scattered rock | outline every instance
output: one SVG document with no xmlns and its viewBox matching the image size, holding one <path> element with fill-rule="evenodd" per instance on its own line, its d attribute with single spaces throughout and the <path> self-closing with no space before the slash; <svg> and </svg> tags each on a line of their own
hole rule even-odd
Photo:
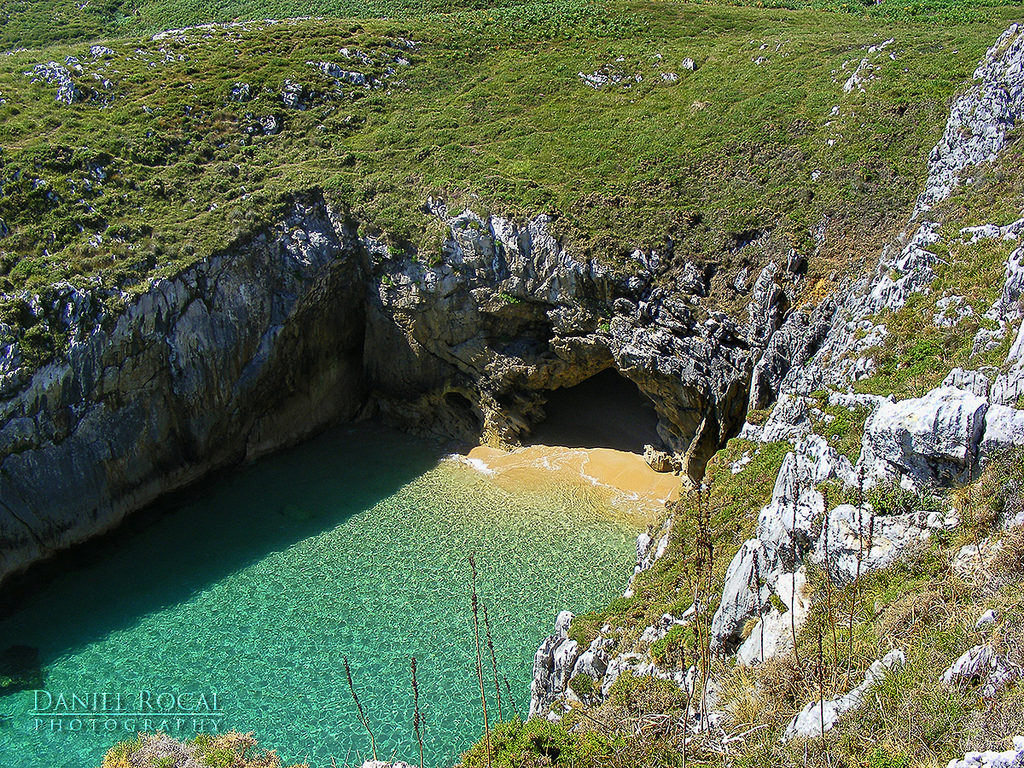
<svg viewBox="0 0 1024 768">
<path fill-rule="evenodd" d="M 951 760 L 946 768 L 1024 768 L 1024 737 L 1016 735 L 1013 739 L 1013 747 L 1005 752 L 988 751 L 984 752 L 968 752 L 962 760 Z"/>
<path fill-rule="evenodd" d="M 1024 37 L 1017 23 L 1006 30 L 989 50 L 973 76 L 978 83 L 954 102 L 943 137 L 929 157 L 929 173 L 924 192 L 919 196 L 912 219 L 931 208 L 935 203 L 946 198 L 959 183 L 962 172 L 966 167 L 992 161 L 1006 142 L 1008 133 L 1014 126 L 1024 107 Z"/>
<path fill-rule="evenodd" d="M 651 445 L 645 445 L 644 450 L 643 457 L 646 463 L 656 472 L 662 473 L 677 472 L 682 470 L 682 463 L 671 453 L 658 449 Z"/>
<path fill-rule="evenodd" d="M 972 647 L 966 652 L 943 673 L 941 680 L 948 685 L 969 685 L 977 683 L 981 685 L 980 693 L 983 699 L 991 699 L 1008 686 L 1017 681 L 1021 676 L 1022 669 L 997 653 L 991 645 L 983 644 Z"/>
<path fill-rule="evenodd" d="M 305 109 L 305 104 L 304 100 L 306 93 L 306 89 L 302 84 L 286 79 L 282 88 L 281 94 L 282 102 L 286 108 L 299 109 Z"/>
<path fill-rule="evenodd" d="M 57 87 L 56 102 L 68 105 L 87 100 L 90 94 L 75 84 L 67 67 L 52 61 L 46 64 L 37 64 L 31 71 L 25 74 L 30 76 L 33 82 L 42 81 Z"/>
<path fill-rule="evenodd" d="M 229 94 L 229 101 L 234 102 L 249 102 L 253 97 L 252 91 L 249 84 L 245 82 L 238 82 L 233 85 Z"/>
<path fill-rule="evenodd" d="M 845 695 L 829 701 L 819 701 L 808 704 L 788 725 L 782 740 L 787 741 L 795 737 L 812 738 L 822 736 L 822 722 L 825 732 L 833 728 L 843 714 L 860 706 L 868 690 L 887 675 L 890 670 L 905 663 L 906 659 L 903 651 L 897 649 L 889 652 L 883 658 L 872 663 L 868 670 L 862 683 Z"/>
<path fill-rule="evenodd" d="M 998 620 L 998 614 L 992 609 L 988 609 L 979 617 L 975 625 L 975 630 L 980 630 L 988 626 L 995 624 Z"/>
</svg>

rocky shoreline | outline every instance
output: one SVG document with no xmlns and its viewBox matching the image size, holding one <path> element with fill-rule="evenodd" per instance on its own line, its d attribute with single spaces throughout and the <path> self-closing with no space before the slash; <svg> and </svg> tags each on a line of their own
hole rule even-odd
<svg viewBox="0 0 1024 768">
<path fill-rule="evenodd" d="M 23 298 L 39 327 L 67 340 L 66 350 L 39 368 L 26 361 L 24 329 L 6 324 L 0 332 L 0 453 L 0 580 L 45 558 L 116 526 L 131 512 L 218 469 L 273 451 L 335 421 L 374 416 L 411 431 L 504 447 L 515 446 L 543 416 L 548 394 L 610 369 L 631 380 L 654 407 L 660 439 L 690 478 L 699 477 L 707 461 L 743 424 L 754 363 L 781 321 L 798 276 L 767 267 L 751 290 L 746 323 L 714 310 L 718 290 L 734 295 L 691 263 L 670 265 L 667 254 L 635 252 L 628 270 L 577 261 L 550 233 L 547 216 L 522 224 L 466 211 L 450 218 L 442 202 L 429 203 L 449 234 L 438 256 L 407 252 L 360 232 L 317 191 L 297 198 L 281 222 L 169 278 L 153 279 L 141 293 L 118 293 L 63 284 Z"/>
<path fill-rule="evenodd" d="M 928 218 L 930 209 L 952 194 L 966 168 L 995 160 L 1024 109 L 1024 35 L 1015 24 L 998 39 L 976 71 L 976 83 L 955 102 L 944 137 L 930 155 L 928 180 L 910 221 L 912 233 L 901 248 L 884 250 L 875 273 L 814 307 L 794 311 L 771 338 L 753 373 L 751 408 L 775 405 L 765 425 L 745 424 L 741 436 L 756 443 L 787 441 L 792 446 L 778 473 L 769 504 L 759 511 L 756 535 L 742 545 L 729 566 L 710 628 L 710 649 L 749 667 L 793 652 L 793 639 L 809 614 L 808 565 L 824 569 L 839 587 L 866 573 L 892 565 L 934 534 L 956 528 L 961 522 L 953 511 L 925 510 L 895 515 L 846 503 L 831 506 L 820 488 L 830 482 L 852 496 L 877 486 L 897 486 L 911 492 L 969 482 L 991 458 L 1024 442 L 1024 410 L 1017 408 L 1024 385 L 1024 324 L 1020 328 L 1003 367 L 994 371 L 954 369 L 942 384 L 922 397 L 903 400 L 854 393 L 851 385 L 873 373 L 869 351 L 887 338 L 886 326 L 872 321 L 883 310 L 898 311 L 914 293 L 928 292 L 937 259 L 927 248 L 936 242 L 943 222 Z M 701 607 L 696 604 L 679 616 L 668 614 L 644 631 L 634 649 L 610 653 L 618 628 L 606 625 L 586 649 L 570 637 L 572 615 L 564 611 L 536 653 L 530 714 L 557 720 L 571 702 L 581 703 L 569 682 L 583 674 L 604 698 L 622 671 L 672 680 L 693 696 L 698 671 L 660 669 L 648 650 L 673 628 L 692 626 Z M 815 431 L 814 413 L 822 395 L 832 407 L 870 410 L 857 462 L 851 462 Z M 786 736 L 821 734 L 820 722 L 831 728 L 841 713 L 857 706 L 864 690 L 902 660 L 893 654 L 875 663 L 861 687 L 834 701 L 808 704 L 808 715 L 795 717 Z M 1001 339 L 1021 319 L 1022 273 L 1020 247 L 1007 256 L 1002 293 L 988 314 L 999 330 L 979 330 L 975 349 Z M 639 537 L 636 573 L 646 570 L 666 551 L 672 516 L 658 533 Z M 972 242 L 984 237 L 1017 241 L 1024 221 L 959 230 L 959 237 Z M 713 694 L 691 706 L 692 727 L 703 729 L 721 719 Z M 1004 687 L 1023 673 L 999 657 L 990 666 L 1001 671 L 997 684 Z M 1024 513 L 1009 511 L 1002 523 L 1007 529 L 1024 524 Z M 964 549 L 961 560 L 982 556 Z"/>
</svg>

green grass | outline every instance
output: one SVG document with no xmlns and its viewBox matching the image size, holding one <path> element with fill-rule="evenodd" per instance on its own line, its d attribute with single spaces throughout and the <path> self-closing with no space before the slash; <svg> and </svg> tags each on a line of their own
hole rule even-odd
<svg viewBox="0 0 1024 768">
<path fill-rule="evenodd" d="M 811 267 L 813 278 L 848 262 L 852 242 L 871 247 L 904 216 L 923 177 L 926 153 L 941 133 L 950 99 L 1008 18 L 1000 8 L 973 24 L 891 23 L 860 15 L 644 2 L 627 4 L 560 0 L 398 21 L 301 22 L 190 34 L 185 41 L 112 40 L 116 58 L 92 63 L 86 45 L 64 45 L 0 58 L 0 216 L 11 233 L 0 240 L 0 290 L 40 289 L 58 280 L 96 276 L 107 285 L 130 286 L 153 274 L 171 274 L 273 220 L 296 192 L 320 188 L 337 206 L 407 251 L 436 252 L 441 228 L 419 208 L 430 193 L 486 213 L 555 215 L 557 231 L 581 254 L 624 265 L 634 247 L 661 248 L 672 238 L 675 261 L 714 262 L 723 281 L 753 257 L 733 252 L 736 240 L 748 231 L 772 231 L 772 249 L 810 248 L 809 228 L 828 216 L 841 230 Z M 343 94 L 305 62 L 327 60 L 363 70 L 338 55 L 339 47 L 363 49 L 374 58 L 377 77 L 398 53 L 411 60 L 384 90 L 345 88 Z M 63 59 L 77 55 L 88 70 L 76 79 L 103 99 L 69 106 L 55 104 L 53 86 L 30 84 L 24 73 L 38 62 Z M 897 61 L 882 57 L 868 92 L 842 95 L 843 64 L 859 61 L 867 46 L 896 34 Z M 589 89 L 576 77 L 622 57 L 624 68 L 645 78 L 630 88 Z M 318 92 L 305 111 L 284 109 L 279 91 L 287 78 Z M 249 136 L 250 116 L 275 115 L 285 127 L 278 136 Z M 250 103 L 228 102 L 231 85 L 244 79 L 257 95 Z M 412 52 L 388 47 L 400 35 L 422 41 Z M 681 74 L 676 86 L 659 82 L 662 70 Z M 680 69 L 684 56 L 699 61 L 696 73 Z M 105 89 L 90 77 L 95 70 L 112 83 Z M 766 44 L 767 64 L 753 64 Z"/>
<path fill-rule="evenodd" d="M 450 0 L 218 0 L 212 3 L 193 0 L 101 0 L 97 2 L 79 3 L 74 0 L 1 0 L 0 5 L 0 48 L 29 47 L 60 41 L 97 39 L 120 35 L 146 33 L 212 22 L 307 16 L 338 18 L 365 17 L 420 18 L 427 15 L 528 5 L 520 0 L 465 0 L 457 3 Z M 725 2 L 696 0 L 695 4 L 722 5 L 744 5 L 785 9 L 813 9 L 887 20 L 923 20 L 962 23 L 984 20 L 991 17 L 994 8 L 1017 4 L 1012 0 L 891 0 L 878 4 L 861 0 L 732 0 Z"/>
</svg>

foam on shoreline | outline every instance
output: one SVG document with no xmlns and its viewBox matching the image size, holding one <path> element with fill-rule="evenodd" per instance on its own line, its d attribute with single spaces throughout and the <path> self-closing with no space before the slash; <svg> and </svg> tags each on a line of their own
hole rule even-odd
<svg viewBox="0 0 1024 768">
<path fill-rule="evenodd" d="M 615 512 L 643 526 L 656 522 L 660 517 L 666 503 L 679 497 L 681 479 L 673 474 L 655 472 L 638 454 L 606 448 L 571 448 L 543 445 L 530 445 L 510 451 L 478 445 L 460 459 L 489 477 L 495 483 L 509 492 L 533 488 L 562 479 L 568 482 L 585 480 L 595 487 L 607 491 Z"/>
</svg>

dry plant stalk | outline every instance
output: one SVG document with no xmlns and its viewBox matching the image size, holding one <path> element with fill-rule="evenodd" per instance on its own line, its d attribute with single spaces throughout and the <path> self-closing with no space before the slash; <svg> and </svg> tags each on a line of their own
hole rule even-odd
<svg viewBox="0 0 1024 768">
<path fill-rule="evenodd" d="M 486 639 L 489 651 L 497 700 L 498 710 L 498 721 L 499 723 L 504 721 L 502 706 L 502 698 L 496 661 L 496 657 L 493 642 L 489 621 L 489 616 L 485 601 L 481 601 L 481 606 L 483 611 Z"/>
<path fill-rule="evenodd" d="M 792 513 L 792 525 L 790 529 L 792 565 L 794 572 L 791 588 L 791 597 L 789 609 L 790 619 L 790 625 L 793 647 L 793 652 L 797 667 L 802 677 L 803 671 L 797 641 L 795 610 L 797 597 L 796 590 L 797 549 L 796 530 L 799 501 L 801 486 L 799 470 L 796 470 L 796 482 L 794 490 Z"/>
<path fill-rule="evenodd" d="M 415 657 L 411 657 L 411 681 L 413 693 L 414 705 L 414 729 L 417 740 L 419 755 L 419 764 L 420 768 L 424 767 L 423 754 L 423 741 L 421 729 L 421 717 L 419 709 L 419 693 L 417 675 L 417 665 Z"/>
<path fill-rule="evenodd" d="M 696 660 L 699 678 L 699 727 L 703 730 L 706 724 L 704 716 L 706 709 L 707 687 L 710 674 L 711 659 L 710 644 L 710 619 L 707 608 L 713 589 L 714 546 L 710 528 L 710 486 L 702 483 L 697 489 L 697 520 L 696 549 L 694 561 L 694 636 L 697 654 Z"/>
<path fill-rule="evenodd" d="M 510 684 L 506 676 L 502 675 L 502 679 L 505 685 L 507 695 L 507 699 L 511 706 L 514 714 L 517 718 L 520 716 L 519 710 L 512 693 Z"/>
<path fill-rule="evenodd" d="M 478 610 L 478 598 L 476 588 L 477 573 L 474 555 L 469 555 L 472 576 L 471 585 L 471 604 L 473 616 L 475 637 L 476 668 L 480 691 L 485 732 L 485 739 L 486 761 L 488 768 L 491 766 L 491 747 L 489 735 L 489 728 L 486 699 L 483 676 L 483 669 Z"/>
<path fill-rule="evenodd" d="M 824 511 L 825 516 L 823 524 L 825 586 L 826 614 L 831 630 L 834 664 L 838 665 L 838 642 L 834 608 L 834 587 L 831 575 L 831 566 L 829 550 L 829 528 L 830 530 L 828 488 L 824 487 L 823 492 Z"/>
<path fill-rule="evenodd" d="M 855 610 L 859 595 L 859 585 L 864 551 L 863 530 L 863 512 L 865 500 L 864 491 L 864 467 L 863 462 L 858 469 L 857 529 L 858 545 L 858 551 L 856 561 L 856 570 L 851 592 L 848 628 L 849 633 L 848 644 L 848 676 L 852 674 L 854 635 L 853 631 Z"/>
<path fill-rule="evenodd" d="M 361 704 L 356 693 L 347 656 L 343 656 L 343 662 L 348 685 L 353 699 L 357 708 L 359 717 L 362 724 L 370 736 L 372 752 L 374 761 L 378 761 L 375 739 Z"/>
</svg>

